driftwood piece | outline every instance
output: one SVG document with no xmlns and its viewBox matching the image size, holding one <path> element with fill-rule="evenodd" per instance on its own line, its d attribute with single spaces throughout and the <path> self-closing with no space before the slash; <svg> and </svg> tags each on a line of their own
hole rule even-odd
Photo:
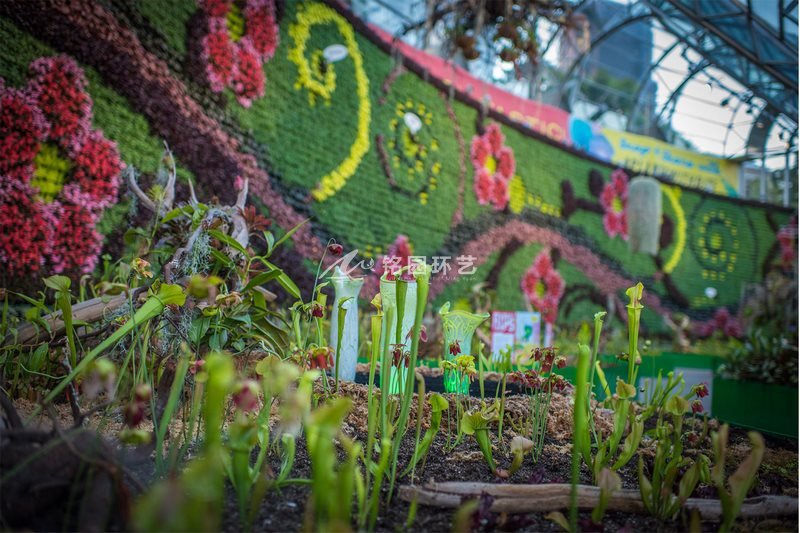
<svg viewBox="0 0 800 533">
<path fill-rule="evenodd" d="M 99 297 L 84 301 L 72 306 L 73 318 L 75 322 L 82 321 L 88 323 L 93 323 L 104 317 L 106 313 L 112 312 L 128 301 L 128 295 L 124 293 L 111 298 L 105 297 Z M 30 323 L 23 324 L 18 330 L 16 341 L 10 336 L 3 340 L 4 344 L 15 342 L 19 344 L 34 344 L 45 341 L 52 336 L 57 336 L 64 332 L 65 328 L 61 311 L 56 311 L 41 318 L 50 325 L 51 331 L 49 332 Z"/>
<path fill-rule="evenodd" d="M 399 492 L 400 498 L 406 501 L 416 500 L 421 504 L 439 507 L 454 508 L 459 507 L 464 499 L 477 498 L 484 493 L 495 498 L 491 507 L 491 511 L 511 513 L 546 512 L 570 507 L 571 484 L 516 485 L 469 482 L 431 482 L 421 486 L 401 486 Z M 772 517 L 796 515 L 798 511 L 798 499 L 793 497 L 768 495 L 745 499 L 742 505 L 740 517 Z M 638 490 L 623 489 L 615 492 L 608 505 L 608 510 L 639 514 L 648 514 Z M 691 498 L 684 503 L 683 508 L 690 511 L 697 510 L 703 520 L 720 520 L 723 514 L 719 500 Z M 598 504 L 600 488 L 579 484 L 577 492 L 578 508 L 583 509 L 592 509 Z"/>
</svg>

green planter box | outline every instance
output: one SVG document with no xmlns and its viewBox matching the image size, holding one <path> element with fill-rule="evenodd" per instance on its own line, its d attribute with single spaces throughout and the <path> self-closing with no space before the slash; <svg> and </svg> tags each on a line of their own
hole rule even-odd
<svg viewBox="0 0 800 533">
<path fill-rule="evenodd" d="M 730 379 L 715 376 L 713 381 L 712 410 L 714 417 L 733 425 L 788 437 L 798 439 L 798 388 L 793 387 Z"/>
</svg>

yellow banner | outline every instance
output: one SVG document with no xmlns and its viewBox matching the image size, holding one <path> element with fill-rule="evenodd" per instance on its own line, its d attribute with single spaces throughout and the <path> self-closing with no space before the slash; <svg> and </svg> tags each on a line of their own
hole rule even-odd
<svg viewBox="0 0 800 533">
<path fill-rule="evenodd" d="M 658 140 L 643 136 L 604 128 L 603 134 L 612 146 L 611 162 L 630 169 L 638 173 L 649 175 L 669 177 L 678 184 L 695 187 L 725 195 L 737 196 L 739 164 L 727 160 L 682 149 Z"/>
</svg>

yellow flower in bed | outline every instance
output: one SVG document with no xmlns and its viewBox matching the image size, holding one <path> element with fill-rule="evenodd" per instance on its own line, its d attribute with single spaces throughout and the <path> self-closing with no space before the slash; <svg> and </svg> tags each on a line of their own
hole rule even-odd
<svg viewBox="0 0 800 533">
<path fill-rule="evenodd" d="M 475 367 L 474 357 L 470 355 L 460 355 L 455 358 L 455 362 L 458 370 L 465 375 L 473 375 L 477 373 L 476 366 Z"/>
</svg>

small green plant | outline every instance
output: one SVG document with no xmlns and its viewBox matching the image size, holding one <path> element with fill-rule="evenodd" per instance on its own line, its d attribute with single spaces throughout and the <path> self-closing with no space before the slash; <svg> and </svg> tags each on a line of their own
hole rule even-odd
<svg viewBox="0 0 800 533">
<path fill-rule="evenodd" d="M 177 285 L 160 284 L 157 289 L 151 290 L 148 298 L 145 302 L 128 321 L 82 358 L 70 374 L 59 382 L 44 399 L 45 403 L 51 402 L 79 375 L 87 369 L 91 362 L 105 351 L 113 346 L 121 339 L 132 332 L 136 326 L 140 326 L 161 315 L 167 305 L 183 305 L 186 298 L 183 288 Z"/>
<path fill-rule="evenodd" d="M 65 276 L 56 275 L 44 279 L 45 286 L 55 291 L 56 308 L 61 311 L 67 338 L 67 344 L 69 351 L 69 362 L 73 368 L 77 363 L 77 352 L 72 310 L 72 297 L 70 291 L 71 280 Z"/>
<path fill-rule="evenodd" d="M 498 420 L 499 414 L 499 402 L 496 401 L 487 406 L 483 401 L 480 408 L 481 409 L 465 412 L 461 419 L 460 425 L 460 429 L 463 434 L 473 436 L 476 440 L 486 462 L 493 474 L 497 474 L 497 468 L 493 457 L 489 431 L 490 425 Z"/>
<path fill-rule="evenodd" d="M 566 364 L 566 358 L 556 355 L 556 348 L 535 348 L 532 357 L 538 366 L 538 370 L 519 371 L 511 376 L 511 380 L 523 386 L 529 391 L 531 416 L 531 439 L 534 444 L 532 451 L 533 459 L 535 463 L 539 461 L 543 449 L 551 400 L 553 391 L 563 391 L 567 386 L 567 381 L 561 376 L 554 373 L 553 368 L 563 368 Z"/>
<path fill-rule="evenodd" d="M 422 461 L 421 471 L 424 467 L 425 461 L 431 445 L 441 426 L 442 413 L 449 408 L 449 404 L 445 398 L 437 393 L 433 393 L 428 400 L 431 407 L 431 417 L 430 426 L 426 431 L 421 440 L 419 440 L 414 452 L 413 456 L 402 476 L 406 476 L 415 469 L 417 464 Z M 417 412 L 422 413 L 421 409 Z"/>
<path fill-rule="evenodd" d="M 224 504 L 224 452 L 222 438 L 222 430 L 227 396 L 235 378 L 234 366 L 229 356 L 222 354 L 212 354 L 207 357 L 204 374 L 206 382 L 203 412 L 205 422 L 204 447 L 202 455 L 190 462 L 180 475 L 160 481 L 138 499 L 132 515 L 135 529 L 142 531 L 199 531 L 219 528 Z"/>
<path fill-rule="evenodd" d="M 639 328 L 643 306 L 641 303 L 643 296 L 643 286 L 641 282 L 626 290 L 626 294 L 630 300 L 627 306 L 629 349 L 627 354 L 628 360 L 628 376 L 627 383 L 631 385 L 635 384 L 638 371 L 638 365 L 640 361 L 638 347 Z"/>
<path fill-rule="evenodd" d="M 730 477 L 725 481 L 725 468 L 729 428 L 728 424 L 723 424 L 718 431 L 712 433 L 712 442 L 714 454 L 714 464 L 711 470 L 711 480 L 717 491 L 723 511 L 723 520 L 720 526 L 720 532 L 730 531 L 734 521 L 739 514 L 741 506 L 755 479 L 764 455 L 765 445 L 763 437 L 758 432 L 749 432 L 748 436 L 751 443 L 751 452 Z"/>
<path fill-rule="evenodd" d="M 312 412 L 305 425 L 306 440 L 312 468 L 312 488 L 309 504 L 314 512 L 307 516 L 306 530 L 331 531 L 350 530 L 352 522 L 351 517 L 355 489 L 357 484 L 356 477 L 361 477 L 356 467 L 356 461 L 361 452 L 361 446 L 353 442 L 341 433 L 341 426 L 352 405 L 352 399 L 339 397 Z M 340 464 L 337 458 L 335 442 L 338 438 L 345 450 L 345 461 Z"/>
<path fill-rule="evenodd" d="M 503 427 L 505 414 L 505 402 L 507 379 L 512 370 L 512 352 L 510 348 L 506 348 L 500 352 L 498 360 L 495 365 L 495 371 L 501 373 L 501 380 L 500 387 L 496 387 L 495 399 L 500 399 L 500 411 L 498 429 L 498 440 L 502 442 Z M 483 386 L 481 383 L 481 398 L 483 401 Z M 482 354 L 480 359 L 483 359 Z"/>
<path fill-rule="evenodd" d="M 589 425 L 589 392 L 591 384 L 589 380 L 589 369 L 591 362 L 594 358 L 590 353 L 588 346 L 579 344 L 575 386 L 575 400 L 573 412 L 574 421 L 573 428 L 573 442 L 571 466 L 571 485 L 569 531 L 577 531 L 577 517 L 578 513 L 577 496 L 577 488 L 579 481 L 581 455 L 585 460 L 590 456 Z"/>
<path fill-rule="evenodd" d="M 525 454 L 526 454 L 532 451 L 534 447 L 534 442 L 524 437 L 518 435 L 513 438 L 510 445 L 510 449 L 512 456 L 512 462 L 508 471 L 508 476 L 510 476 L 517 472 L 521 467 L 523 463 Z"/>
<path fill-rule="evenodd" d="M 598 481 L 600 472 L 608 466 L 615 471 L 628 463 L 633 457 L 642 439 L 644 428 L 644 421 L 641 415 L 637 415 L 634 405 L 637 390 L 635 386 L 638 367 L 638 332 L 642 309 L 641 301 L 643 294 L 643 287 L 640 283 L 626 291 L 630 299 L 628 306 L 629 332 L 628 381 L 617 378 L 615 394 L 604 401 L 604 406 L 613 410 L 613 426 L 611 434 L 607 436 L 600 435 L 596 430 L 593 416 L 589 416 L 590 406 L 588 392 L 582 403 L 582 408 L 587 410 L 587 426 L 594 438 L 594 453 L 589 445 L 581 448 L 584 460 L 591 469 L 594 482 Z M 598 361 L 599 338 L 603 323 L 603 314 L 597 313 L 595 317 L 594 342 L 590 359 L 592 378 L 597 375 L 604 390 L 609 394 L 609 387 Z M 589 348 L 581 345 L 581 350 Z M 624 431 L 628 428 L 627 437 Z"/>
<path fill-rule="evenodd" d="M 448 371 L 458 380 L 457 383 L 469 383 L 470 379 L 476 374 L 475 360 L 473 356 L 460 354 L 460 349 L 455 341 L 455 347 L 451 349 L 451 353 L 455 354 L 453 360 L 445 360 L 441 362 L 441 366 L 444 371 Z M 451 439 L 451 414 L 448 408 L 448 449 L 452 450 L 460 443 L 463 437 L 462 425 L 458 424 L 457 433 L 454 439 Z M 455 402 L 456 408 L 455 419 L 460 420 L 464 411 L 465 395 L 462 388 L 458 387 L 455 393 Z"/>
<path fill-rule="evenodd" d="M 667 373 L 666 382 L 662 376 L 662 371 L 660 368 L 658 374 L 653 382 L 653 386 L 645 388 L 645 401 L 643 402 L 645 409 L 644 419 L 648 418 L 657 412 L 660 412 L 671 398 L 682 393 L 685 387 L 685 383 L 682 373 L 676 374 L 671 371 Z"/>
<path fill-rule="evenodd" d="M 599 473 L 597 481 L 597 486 L 601 489 L 597 505 L 592 511 L 591 519 L 594 524 L 602 524 L 604 515 L 609 502 L 614 492 L 622 488 L 622 484 L 621 479 L 615 471 L 605 466 Z"/>
<path fill-rule="evenodd" d="M 640 455 L 638 467 L 638 476 L 642 500 L 648 511 L 654 516 L 663 520 L 669 520 L 675 517 L 683 504 L 691 495 L 700 481 L 704 471 L 708 471 L 707 459 L 701 454 L 694 460 L 683 456 L 682 437 L 683 418 L 689 409 L 689 401 L 678 395 L 672 395 L 666 403 L 663 410 L 669 417 L 669 422 L 660 413 L 655 432 L 657 443 L 651 479 L 646 476 L 644 470 L 644 461 Z M 672 493 L 677 481 L 678 494 Z"/>
<path fill-rule="evenodd" d="M 411 332 L 411 346 L 404 384 L 406 389 L 401 396 L 400 405 L 400 414 L 393 425 L 391 466 L 387 502 L 391 500 L 397 476 L 398 456 L 402 440 L 407 429 L 410 407 L 413 395 L 414 376 L 419 349 L 419 344 L 424 314 L 427 303 L 430 285 L 431 267 L 425 264 L 417 264 L 413 271 L 417 286 L 417 296 L 414 323 Z M 398 311 L 404 307 L 404 298 L 407 284 L 399 278 L 397 283 L 398 297 Z M 397 319 L 398 327 L 398 338 L 402 338 L 402 311 L 400 311 Z M 404 295 L 402 300 L 399 296 Z"/>
</svg>

